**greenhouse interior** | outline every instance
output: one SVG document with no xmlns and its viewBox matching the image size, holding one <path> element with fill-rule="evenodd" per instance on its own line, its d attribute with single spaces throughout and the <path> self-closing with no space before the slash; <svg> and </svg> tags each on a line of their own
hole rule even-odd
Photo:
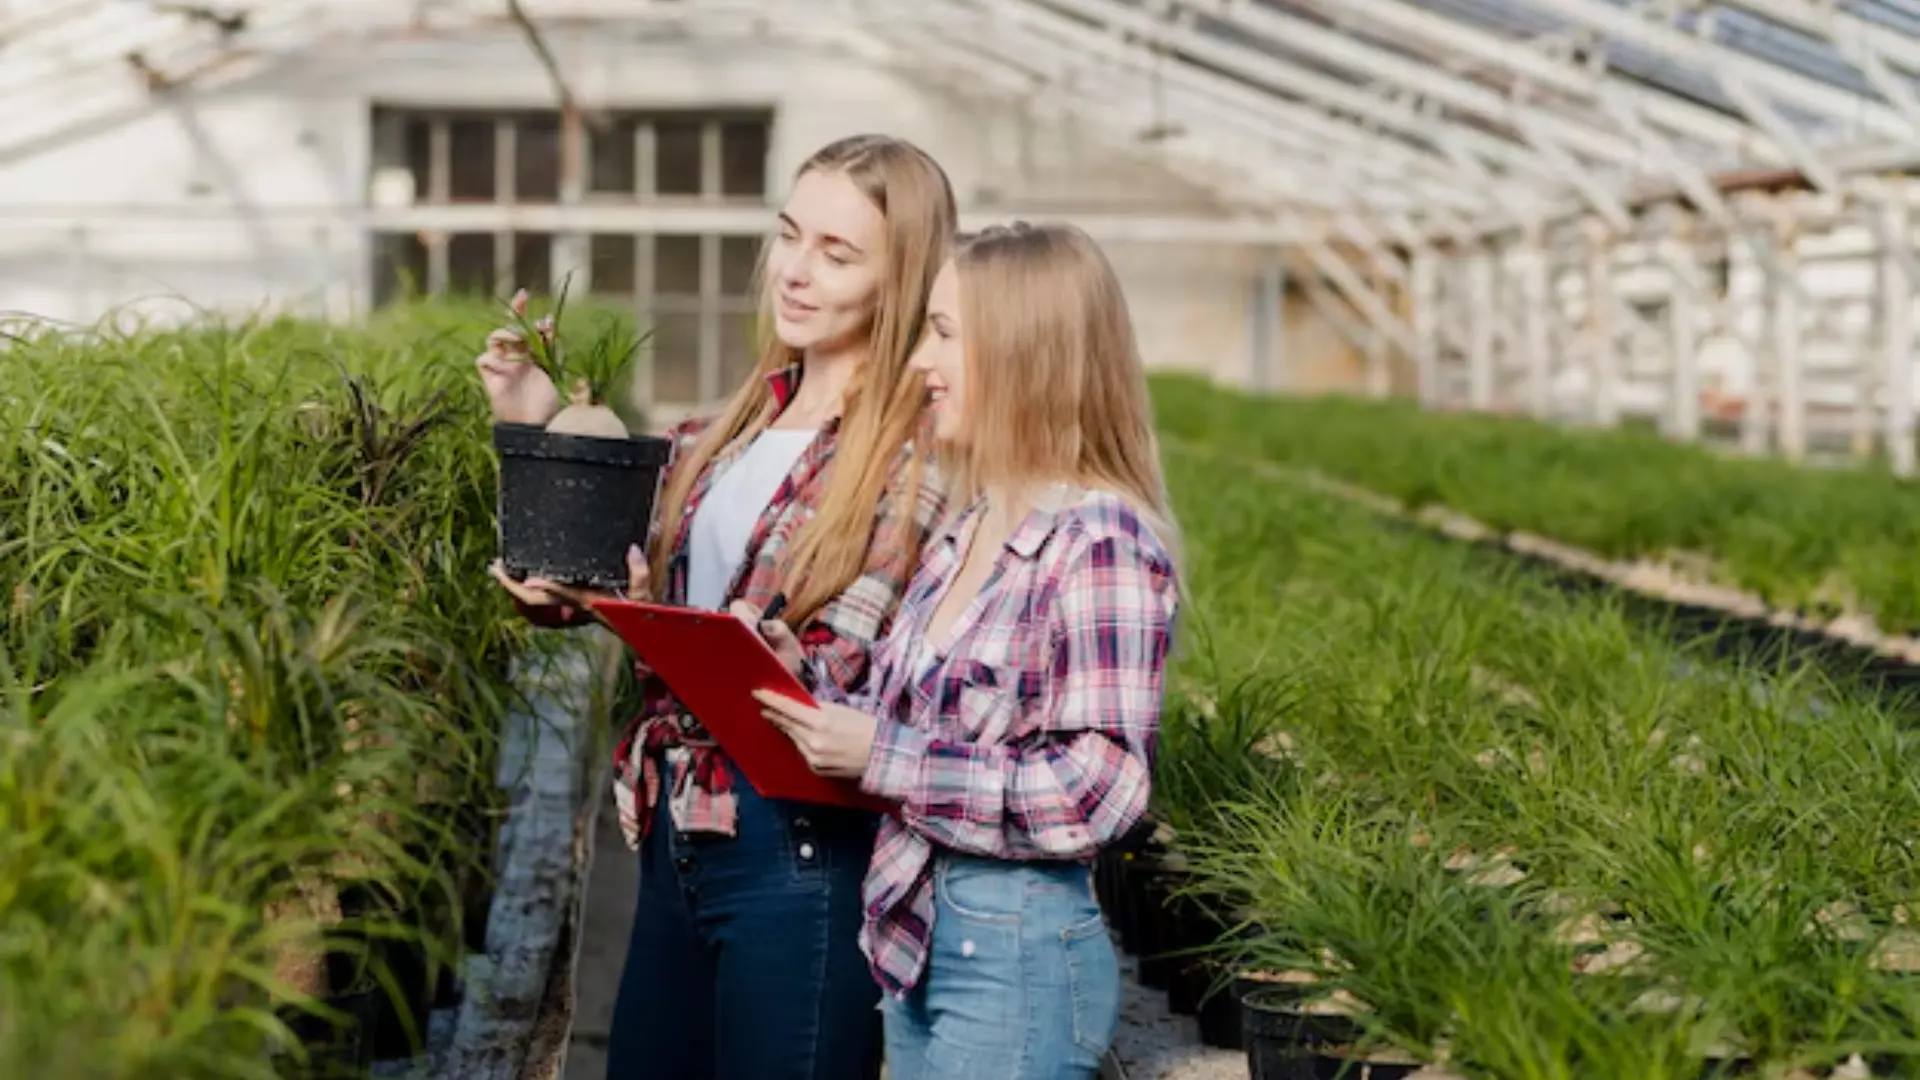
<svg viewBox="0 0 1920 1080">
<path fill-rule="evenodd" d="M 622 979 L 646 887 L 616 800 L 639 680 L 660 679 L 612 622 L 559 631 L 529 618 L 491 576 L 517 545 L 603 542 L 573 582 L 624 589 L 623 537 L 655 543 L 687 432 L 765 392 L 768 356 L 793 356 L 779 253 L 817 152 L 855 135 L 903 140 L 938 163 L 957 210 L 959 287 L 999 226 L 1053 222 L 1093 241 L 1125 296 L 1178 550 L 1179 605 L 1142 807 L 1081 855 L 1121 973 L 1117 1016 L 1070 1032 L 1104 1078 L 1526 1080 L 1920 1077 L 1920 438 L 1919 434 L 1920 0 L 0 0 L 0 695 L 0 1078 L 429 1077 L 440 1080 L 622 1080 Z M 503 329 L 578 408 L 617 414 L 612 439 L 506 418 L 486 364 Z M 549 520 L 564 491 L 619 495 L 573 532 Z M 600 444 L 591 482 L 543 458 L 558 439 Z M 885 825 L 941 848 L 920 811 L 894 810 Z M 894 1080 L 967 1075 L 877 1058 Z M 762 1015 L 713 1021 L 751 1043 Z M 937 307 L 938 282 L 901 303 Z"/>
</svg>

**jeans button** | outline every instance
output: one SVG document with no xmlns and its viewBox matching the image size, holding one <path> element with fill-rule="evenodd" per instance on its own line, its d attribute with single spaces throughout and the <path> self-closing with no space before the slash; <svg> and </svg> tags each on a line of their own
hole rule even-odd
<svg viewBox="0 0 1920 1080">
<path fill-rule="evenodd" d="M 804 842 L 799 845 L 798 852 L 802 860 L 812 860 L 814 853 L 814 846 L 809 842 Z"/>
</svg>

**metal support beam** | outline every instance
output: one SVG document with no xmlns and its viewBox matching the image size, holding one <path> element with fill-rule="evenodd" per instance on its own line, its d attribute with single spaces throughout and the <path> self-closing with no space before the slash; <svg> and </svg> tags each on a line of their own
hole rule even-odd
<svg viewBox="0 0 1920 1080">
<path fill-rule="evenodd" d="M 1772 311 L 1773 350 L 1772 355 L 1774 400 L 1778 411 L 1779 450 L 1787 459 L 1796 461 L 1804 458 L 1807 447 L 1807 420 L 1803 381 L 1801 290 L 1788 288 L 1774 291 Z M 1779 236 L 1781 260 L 1791 277 L 1797 277 L 1798 256 L 1795 247 L 1797 228 L 1783 216 Z"/>
<path fill-rule="evenodd" d="M 1589 416 L 1593 423 L 1607 428 L 1619 423 L 1618 389 L 1619 385 L 1619 355 L 1614 319 L 1615 296 L 1613 291 L 1612 236 L 1607 228 L 1599 222 L 1591 222 L 1584 231 L 1587 245 L 1587 315 L 1591 340 L 1589 372 L 1590 400 Z"/>
<path fill-rule="evenodd" d="M 137 229 L 145 225 L 241 226 L 249 219 L 269 228 L 306 231 L 323 224 L 383 232 L 491 233 L 496 232 L 624 232 L 758 236 L 770 230 L 774 207 L 588 203 L 577 206 L 476 204 L 422 205 L 394 208 L 342 206 L 311 207 L 259 206 L 242 213 L 238 208 L 159 204 L 82 207 L 0 205 L 0 227 L 12 232 L 55 231 L 79 227 Z M 1011 206 L 961 212 L 961 226 L 969 230 L 1023 218 L 1070 221 L 1101 240 L 1132 243 L 1215 244 L 1238 246 L 1293 244 L 1320 234 L 1308 224 L 1267 218 L 1139 213 L 1068 213 Z"/>
<path fill-rule="evenodd" d="M 1494 346 L 1494 329 L 1496 310 L 1493 254 L 1485 250 L 1475 250 L 1466 255 L 1467 292 L 1465 318 L 1468 329 L 1467 357 L 1469 381 L 1468 406 L 1477 411 L 1490 410 L 1495 404 L 1496 380 Z"/>
<path fill-rule="evenodd" d="M 1911 270 L 1911 259 L 1901 259 L 1890 246 L 1880 259 L 1882 294 L 1880 301 L 1883 338 L 1884 445 L 1889 466 L 1899 476 L 1913 476 L 1916 470 L 1915 391 L 1915 277 Z M 1883 244 L 1911 245 L 1913 214 L 1904 192 L 1892 192 L 1881 202 Z"/>
<path fill-rule="evenodd" d="M 1543 228 L 1537 225 L 1529 229 L 1523 244 L 1523 329 L 1526 403 L 1528 413 L 1537 418 L 1544 418 L 1550 413 L 1549 382 L 1556 366 L 1552 352 L 1550 320 L 1558 309 L 1550 287 L 1551 252 Z"/>
<path fill-rule="evenodd" d="M 1697 327 L 1700 289 L 1689 221 L 1676 215 L 1674 222 L 1673 243 L 1661 245 L 1662 259 L 1674 281 L 1669 310 L 1670 358 L 1668 406 L 1664 428 L 1667 437 L 1689 442 L 1699 438 L 1701 430 Z M 1673 251 L 1676 244 L 1683 250 Z"/>
<path fill-rule="evenodd" d="M 1284 262 L 1276 252 L 1269 252 L 1253 282 L 1251 350 L 1249 369 L 1249 385 L 1254 392 L 1264 393 L 1285 387 L 1287 382 L 1285 348 L 1282 329 L 1284 318 L 1286 279 Z"/>
<path fill-rule="evenodd" d="M 1910 127 L 1896 111 L 1841 88 L 1750 56 L 1605 0 L 1528 0 L 1530 5 L 1604 35 L 1607 40 L 1655 52 L 1684 67 L 1711 71 L 1722 78 L 1731 77 L 1789 101 L 1806 110 L 1821 112 L 1839 122 L 1856 124 L 1862 133 L 1889 140 L 1907 140 L 1913 135 Z"/>
<path fill-rule="evenodd" d="M 1417 374 L 1418 398 L 1423 406 L 1430 408 L 1440 404 L 1440 395 L 1439 258 L 1431 247 L 1420 247 L 1411 254 L 1413 340 L 1410 354 L 1414 357 Z"/>
<path fill-rule="evenodd" d="M 1485 213 L 1499 202 L 1501 182 L 1487 177 L 1463 177 L 1447 158 L 1354 125 L 1310 106 L 1296 104 L 1169 56 L 1163 43 L 1158 50 L 1128 22 L 1100 28 L 1024 0 L 990 0 L 985 14 L 960 0 L 927 0 L 925 10 L 939 8 L 953 18 L 953 31 L 976 35 L 993 32 L 996 24 L 1010 30 L 997 38 L 999 47 L 1023 51 L 1052 50 L 1060 81 L 1073 83 L 1091 71 L 1123 76 L 1102 93 L 1102 103 L 1133 99 L 1144 84 L 1155 87 L 1166 109 L 1178 112 L 1183 122 L 1238 142 L 1291 143 L 1295 151 L 1316 147 L 1319 154 L 1344 160 L 1348 171 L 1384 172 L 1382 179 L 1398 190 L 1414 184 L 1431 201 Z M 1196 33 L 1183 25 L 1148 21 L 1154 31 L 1186 40 Z"/>
<path fill-rule="evenodd" d="M 1385 334 L 1401 347 L 1411 352 L 1416 349 L 1415 335 L 1372 289 L 1369 285 L 1345 259 L 1317 238 L 1307 238 L 1297 245 L 1315 267 L 1368 321 L 1375 332 Z"/>
</svg>

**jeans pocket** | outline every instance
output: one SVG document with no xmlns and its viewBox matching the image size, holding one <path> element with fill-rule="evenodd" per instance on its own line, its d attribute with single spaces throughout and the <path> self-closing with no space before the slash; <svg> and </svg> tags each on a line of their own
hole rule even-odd
<svg viewBox="0 0 1920 1080">
<path fill-rule="evenodd" d="M 1024 910 L 1025 887 L 1015 864 L 978 864 L 943 856 L 935 863 L 935 895 L 949 910 L 969 921 L 1016 926 L 1021 920 Z"/>
<path fill-rule="evenodd" d="M 1121 1003 L 1121 990 L 1118 958 L 1104 917 L 1096 912 L 1091 918 L 1070 925 L 1061 931 L 1066 961 L 1074 1041 L 1096 1067 L 1109 1048 L 1116 1030 Z"/>
</svg>

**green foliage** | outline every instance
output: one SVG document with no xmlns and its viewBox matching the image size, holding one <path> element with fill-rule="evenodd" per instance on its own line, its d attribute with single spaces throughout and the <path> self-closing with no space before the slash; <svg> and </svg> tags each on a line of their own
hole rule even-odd
<svg viewBox="0 0 1920 1080">
<path fill-rule="evenodd" d="M 460 895 L 486 887 L 497 729 L 510 696 L 505 662 L 529 640 L 485 575 L 494 547 L 494 464 L 472 357 L 496 318 L 479 304 L 409 303 L 353 328 L 288 319 L 202 320 L 180 329 L 21 335 L 0 347 L 8 378 L 0 394 L 0 912 L 0 1076 L 198 1078 L 297 1075 L 304 1067 L 283 1018 L 319 1008 L 296 978 L 327 950 L 367 936 L 417 940 L 444 961 L 458 951 Z M 336 886 L 360 881 L 390 900 L 357 925 L 326 914 Z"/>
<path fill-rule="evenodd" d="M 564 399 L 578 386 L 584 386 L 590 403 L 605 403 L 614 389 L 631 378 L 634 363 L 651 334 L 637 333 L 630 314 L 601 306 L 593 307 L 569 323 L 566 318 L 569 275 L 555 298 L 552 313 L 535 319 L 506 304 L 506 313 L 528 343 L 533 362 L 547 374 Z"/>
<path fill-rule="evenodd" d="M 1252 398 L 1189 377 L 1167 376 L 1155 380 L 1156 413 L 1163 430 L 1179 439 L 1322 472 L 1418 506 L 1443 505 L 1499 529 L 1531 531 L 1618 559 L 1661 558 L 1677 552 L 1708 557 L 1725 583 L 1755 592 L 1779 607 L 1831 614 L 1855 606 L 1894 633 L 1920 630 L 1920 486 L 1877 467 L 1812 469 L 1770 459 L 1732 457 L 1637 430 L 1572 430 L 1520 418 L 1422 411 L 1412 402 L 1339 398 Z"/>
<path fill-rule="evenodd" d="M 1869 492 L 1897 487 L 1874 474 L 1821 475 L 1851 496 L 1790 480 L 1769 489 L 1759 463 L 1725 462 L 1671 446 L 1445 418 L 1350 402 L 1255 402 L 1165 379 L 1156 406 L 1175 435 L 1166 463 L 1187 552 L 1188 604 L 1156 772 L 1156 810 L 1197 872 L 1196 894 L 1259 933 L 1237 946 L 1244 966 L 1307 971 L 1362 1002 L 1369 1036 L 1478 1079 L 1699 1077 L 1705 1060 L 1746 1055 L 1773 1077 L 1795 1067 L 1824 1072 L 1856 1052 L 1907 1075 L 1920 1062 L 1915 979 L 1896 958 L 1920 961 L 1912 917 L 1920 908 L 1920 746 L 1902 715 L 1805 667 L 1761 667 L 1632 619 L 1616 600 L 1575 593 L 1495 555 L 1413 529 L 1244 460 L 1265 454 L 1410 496 L 1429 494 L 1483 517 L 1621 551 L 1628 546 L 1758 535 L 1786 491 L 1817 492 L 1822 512 L 1784 511 L 1772 565 L 1784 581 L 1824 572 L 1839 544 L 1836 521 L 1870 519 Z M 1690 509 L 1695 500 L 1727 508 L 1744 498 L 1750 508 L 1709 521 Z M 1633 470 L 1602 463 L 1640 452 Z"/>
</svg>

